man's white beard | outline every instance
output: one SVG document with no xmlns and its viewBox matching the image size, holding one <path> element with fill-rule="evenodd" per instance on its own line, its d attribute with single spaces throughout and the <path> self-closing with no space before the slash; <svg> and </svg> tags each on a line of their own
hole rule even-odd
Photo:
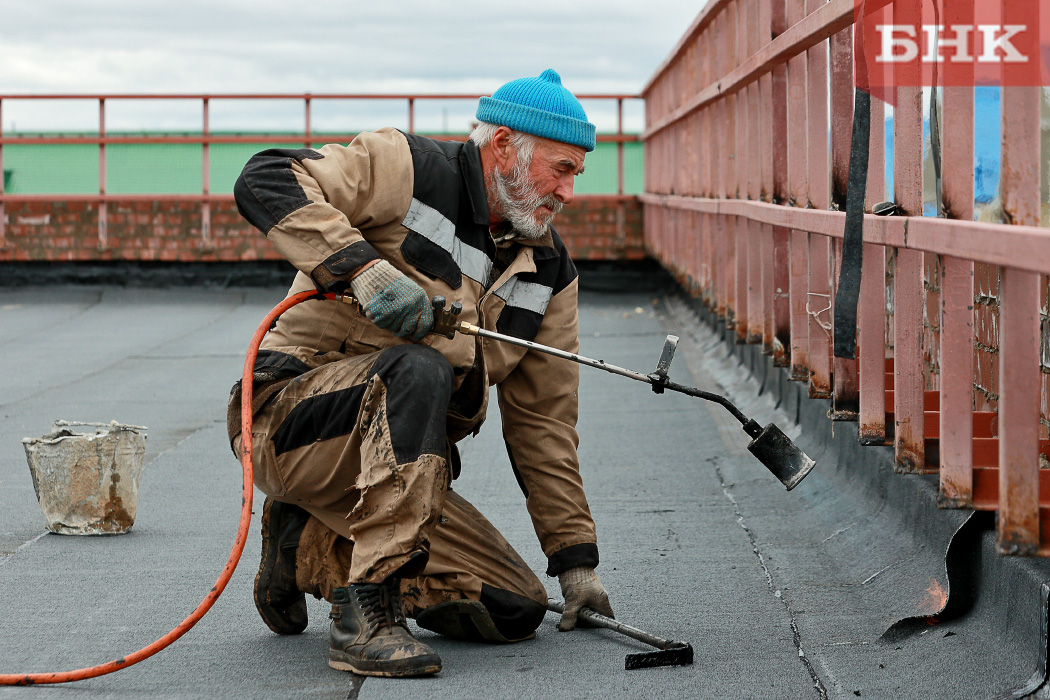
<svg viewBox="0 0 1050 700">
<path fill-rule="evenodd" d="M 538 239 L 547 235 L 554 216 L 562 210 L 563 204 L 552 194 L 540 197 L 536 192 L 528 172 L 530 164 L 519 159 L 508 177 L 493 168 L 491 180 L 496 198 L 497 214 L 512 224 L 515 231 L 525 239 Z M 541 208 L 545 206 L 550 207 L 550 214 Z"/>
</svg>

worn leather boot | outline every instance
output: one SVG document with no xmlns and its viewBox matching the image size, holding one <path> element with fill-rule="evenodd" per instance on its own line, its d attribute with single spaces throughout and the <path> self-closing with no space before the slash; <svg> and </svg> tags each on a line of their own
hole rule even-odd
<svg viewBox="0 0 1050 700">
<path fill-rule="evenodd" d="M 255 604 L 263 620 L 273 632 L 284 635 L 299 634 L 306 629 L 308 622 L 308 612 L 304 593 L 299 590 L 296 584 L 296 552 L 301 535 L 310 514 L 298 506 L 277 501 L 268 497 L 265 501 L 261 520 L 262 540 L 262 553 L 260 567 L 255 580 L 254 595 Z"/>
<path fill-rule="evenodd" d="M 399 579 L 391 579 L 381 584 L 354 584 L 334 590 L 331 617 L 329 664 L 332 668 L 370 676 L 399 677 L 430 675 L 441 671 L 441 659 L 431 648 L 414 638 L 408 629 L 402 606 Z"/>
</svg>

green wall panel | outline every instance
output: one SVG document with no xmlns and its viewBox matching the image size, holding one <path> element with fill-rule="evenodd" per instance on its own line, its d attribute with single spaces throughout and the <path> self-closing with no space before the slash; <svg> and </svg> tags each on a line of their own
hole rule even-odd
<svg viewBox="0 0 1050 700">
<path fill-rule="evenodd" d="M 9 194 L 92 194 L 98 192 L 98 147 L 94 145 L 65 144 L 61 145 L 12 145 L 3 147 L 3 163 L 5 174 L 9 171 L 9 178 L 5 177 L 5 192 Z"/>
<path fill-rule="evenodd" d="M 191 144 L 118 144 L 107 146 L 106 153 L 107 192 L 113 194 L 193 194 L 202 192 L 202 150 L 200 146 Z"/>
<path fill-rule="evenodd" d="M 196 194 L 202 191 L 203 148 L 196 144 L 111 144 L 106 147 L 107 192 L 113 194 Z M 89 194 L 98 192 L 98 145 L 72 145 L 16 145 L 3 147 L 3 162 L 5 173 L 5 192 L 12 194 Z M 213 194 L 231 194 L 236 179 L 244 165 L 253 154 L 268 148 L 303 148 L 302 142 L 290 142 L 282 144 L 251 143 L 215 144 L 210 146 L 209 161 L 210 189 Z M 575 192 L 579 194 L 615 194 L 617 189 L 617 147 L 615 143 L 600 143 L 585 159 L 586 172 L 576 180 Z M 625 194 L 637 194 L 643 191 L 643 144 L 627 142 L 624 146 Z"/>
<path fill-rule="evenodd" d="M 617 192 L 617 145 L 613 143 L 599 143 L 593 152 L 587 154 L 585 161 L 585 172 L 576 179 L 575 189 L 576 194 L 611 194 Z M 624 143 L 624 190 L 626 194 L 636 194 L 641 191 L 642 181 L 641 173 L 634 170 L 642 163 L 641 155 L 642 145 L 638 143 Z"/>
</svg>

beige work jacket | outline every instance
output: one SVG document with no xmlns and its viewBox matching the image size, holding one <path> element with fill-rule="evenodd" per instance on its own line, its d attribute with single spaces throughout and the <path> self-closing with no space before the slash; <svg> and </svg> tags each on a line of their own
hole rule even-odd
<svg viewBox="0 0 1050 700">
<path fill-rule="evenodd" d="M 478 150 L 472 143 L 440 142 L 388 129 L 360 134 L 349 146 L 329 145 L 319 150 L 268 150 L 251 159 L 234 189 L 240 210 L 299 271 L 288 294 L 317 288 L 327 292 L 347 290 L 352 273 L 371 258 L 382 257 L 421 286 L 428 294 L 463 304 L 462 321 L 572 352 L 578 351 L 577 274 L 557 233 L 531 244 L 513 243 L 512 257 L 504 270 L 488 230 L 488 213 Z M 442 352 L 454 369 L 455 382 L 448 432 L 454 441 L 478 431 L 484 419 L 489 386 L 496 386 L 506 445 L 540 542 L 549 559 L 548 574 L 598 562 L 595 531 L 579 472 L 577 423 L 579 368 L 575 363 L 508 344 L 458 334 L 453 339 L 431 334 L 420 342 Z M 313 299 L 297 305 L 282 315 L 261 346 L 270 366 L 293 372 L 407 342 L 372 324 L 354 304 Z"/>
</svg>

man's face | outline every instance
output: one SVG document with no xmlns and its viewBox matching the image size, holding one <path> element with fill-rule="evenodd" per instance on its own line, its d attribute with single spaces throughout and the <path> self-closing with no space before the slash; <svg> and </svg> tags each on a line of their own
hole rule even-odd
<svg viewBox="0 0 1050 700">
<path fill-rule="evenodd" d="M 574 178 L 584 171 L 583 163 L 586 151 L 580 147 L 537 137 L 531 158 L 516 151 L 503 172 L 496 168 L 493 174 L 493 181 L 499 212 L 523 237 L 535 239 L 546 235 L 554 217 L 573 197 Z"/>
</svg>

